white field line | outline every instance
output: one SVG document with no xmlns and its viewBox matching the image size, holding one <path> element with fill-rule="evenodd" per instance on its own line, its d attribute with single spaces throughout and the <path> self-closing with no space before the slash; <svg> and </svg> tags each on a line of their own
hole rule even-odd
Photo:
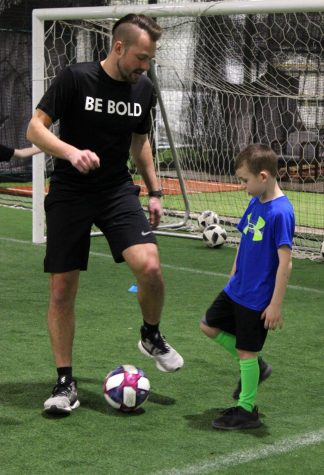
<svg viewBox="0 0 324 475">
<path fill-rule="evenodd" d="M 278 456 L 312 445 L 319 444 L 324 442 L 324 428 L 317 431 L 301 434 L 293 437 L 285 438 L 274 443 L 257 448 L 240 451 L 232 452 L 228 454 L 216 457 L 212 460 L 204 461 L 202 460 L 196 464 L 188 465 L 180 469 L 172 468 L 155 472 L 150 475 L 200 475 L 214 473 L 225 467 L 238 466 L 238 465 L 274 456 Z"/>
<path fill-rule="evenodd" d="M 176 266 L 168 264 L 162 264 L 160 265 L 164 268 L 182 272 L 192 273 L 197 274 L 228 279 L 228 274 L 220 273 L 211 271 L 207 271 L 193 268 L 187 267 Z M 292 285 L 288 285 L 288 288 L 293 290 L 302 291 L 323 295 L 324 295 L 324 290 L 299 286 Z M 19 240 L 10 238 L 0 237 L 0 241 L 4 241 L 35 246 L 39 246 L 34 244 L 29 241 Z M 90 255 L 95 257 L 108 258 L 113 258 L 110 254 L 95 252 L 90 251 Z"/>
<path fill-rule="evenodd" d="M 30 241 L 16 239 L 12 238 L 0 237 L 0 241 L 2 241 L 7 242 L 12 243 L 10 242 L 15 243 L 28 245 L 30 246 L 34 244 Z"/>
<path fill-rule="evenodd" d="M 170 269 L 172 270 L 198 274 L 228 279 L 229 275 L 227 274 L 210 271 L 206 271 L 198 269 L 193 268 L 176 266 L 168 264 L 162 264 L 160 265 L 164 268 Z M 300 286 L 288 285 L 289 289 L 295 290 L 315 293 L 324 295 L 324 290 L 322 290 L 311 288 Z M 112 258 L 112 256 L 108 254 L 94 252 L 90 252 L 91 255 L 97 257 L 105 257 Z"/>
</svg>

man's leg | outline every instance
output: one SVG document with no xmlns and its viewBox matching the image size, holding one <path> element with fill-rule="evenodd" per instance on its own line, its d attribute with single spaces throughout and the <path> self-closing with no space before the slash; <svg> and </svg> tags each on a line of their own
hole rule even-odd
<svg viewBox="0 0 324 475">
<path fill-rule="evenodd" d="M 50 281 L 50 294 L 48 314 L 48 326 L 54 358 L 58 374 L 58 379 L 50 398 L 45 401 L 44 406 L 44 410 L 49 413 L 60 414 L 66 414 L 80 405 L 77 399 L 76 383 L 72 377 L 72 351 L 75 327 L 75 316 L 74 309 L 79 279 L 79 270 L 69 272 L 51 274 Z"/>
<path fill-rule="evenodd" d="M 74 310 L 75 300 L 77 292 L 79 279 L 79 270 L 68 272 L 51 274 L 50 281 L 50 295 L 48 313 L 48 326 L 55 363 L 57 368 L 72 366 L 72 350 L 75 327 L 75 315 Z"/>
<path fill-rule="evenodd" d="M 151 243 L 133 245 L 123 251 L 123 257 L 136 277 L 138 286 L 138 299 L 142 313 L 144 322 L 141 331 L 141 339 L 139 343 L 139 348 L 142 353 L 155 359 L 156 365 L 161 371 L 172 372 L 180 369 L 183 365 L 183 358 L 165 340 L 160 334 L 159 327 L 164 300 L 164 285 L 157 246 Z"/>
<path fill-rule="evenodd" d="M 129 247 L 123 253 L 123 257 L 136 277 L 138 285 L 138 300 L 141 308 L 144 321 L 151 325 L 156 325 L 160 322 L 164 299 L 164 283 L 162 275 L 157 247 L 155 244 L 140 244 Z"/>
</svg>

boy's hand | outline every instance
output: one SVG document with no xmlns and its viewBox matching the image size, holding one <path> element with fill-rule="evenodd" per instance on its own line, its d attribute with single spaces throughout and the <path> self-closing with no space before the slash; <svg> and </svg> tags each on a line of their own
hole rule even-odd
<svg viewBox="0 0 324 475">
<path fill-rule="evenodd" d="M 264 311 L 261 316 L 261 319 L 265 320 L 264 321 L 264 327 L 265 329 L 274 330 L 277 328 L 281 329 L 283 326 L 283 320 L 281 312 L 281 307 L 273 304 L 270 304 Z"/>
</svg>

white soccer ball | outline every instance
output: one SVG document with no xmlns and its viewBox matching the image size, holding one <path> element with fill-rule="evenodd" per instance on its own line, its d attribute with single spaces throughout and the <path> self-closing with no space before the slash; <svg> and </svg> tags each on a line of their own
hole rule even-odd
<svg viewBox="0 0 324 475">
<path fill-rule="evenodd" d="M 218 224 L 214 224 L 206 227 L 203 232 L 203 239 L 206 245 L 211 248 L 215 248 L 219 247 L 223 245 L 227 238 L 227 235 L 226 230 L 219 225 Z"/>
<path fill-rule="evenodd" d="M 210 210 L 206 210 L 199 215 L 197 219 L 199 228 L 202 232 L 207 226 L 214 224 L 219 224 L 220 221 L 218 215 L 214 212 Z"/>
<path fill-rule="evenodd" d="M 143 370 L 132 365 L 120 365 L 108 373 L 104 380 L 103 387 L 104 396 L 109 405 L 115 409 L 125 412 L 135 411 L 137 409 L 146 401 L 149 395 L 150 387 L 150 382 Z"/>
<path fill-rule="evenodd" d="M 324 260 L 324 241 L 323 241 L 320 248 L 320 255 L 323 260 Z"/>
</svg>

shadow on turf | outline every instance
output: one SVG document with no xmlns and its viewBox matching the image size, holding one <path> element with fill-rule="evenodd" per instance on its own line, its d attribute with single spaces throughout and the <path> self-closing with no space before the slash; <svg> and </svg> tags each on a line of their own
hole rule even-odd
<svg viewBox="0 0 324 475">
<path fill-rule="evenodd" d="M 199 430 L 209 431 L 216 432 L 216 430 L 211 425 L 213 420 L 220 415 L 220 413 L 226 408 L 213 408 L 207 410 L 200 414 L 187 415 L 183 417 L 188 421 L 189 426 L 194 429 Z M 235 431 L 237 432 L 249 434 L 256 437 L 260 438 L 270 435 L 266 425 L 263 424 L 262 426 L 256 429 L 254 429 Z M 261 413 L 259 412 L 261 419 L 265 416 Z M 230 432 L 232 431 L 222 431 L 218 430 L 217 432 Z"/>
<path fill-rule="evenodd" d="M 23 425 L 23 421 L 17 419 L 12 417 L 13 418 L 7 417 L 0 417 L 0 426 L 16 426 Z"/>
<path fill-rule="evenodd" d="M 24 409 L 38 410 L 42 411 L 43 401 L 48 398 L 53 387 L 53 381 L 48 382 L 14 383 L 6 383 L 0 384 L 0 405 L 18 407 Z M 92 391 L 81 386 L 78 391 L 78 392 L 82 407 L 106 414 L 107 412 L 107 404 L 104 399 L 98 391 Z M 91 383 L 95 383 L 97 388 L 101 388 L 102 382 L 92 379 L 85 378 L 78 380 L 78 382 Z"/>
<path fill-rule="evenodd" d="M 155 393 L 151 391 L 149 396 L 149 400 L 152 404 L 153 403 L 161 405 L 171 405 L 175 404 L 176 400 L 174 398 L 170 398 L 170 397 Z"/>
<path fill-rule="evenodd" d="M 4 406 L 18 407 L 24 409 L 38 410 L 42 412 L 42 408 L 44 400 L 49 397 L 53 385 L 53 381 L 49 382 L 13 383 L 6 383 L 0 384 L 0 403 Z M 89 378 L 78 378 L 79 387 L 78 394 L 81 404 L 81 408 L 98 412 L 106 415 L 118 417 L 133 416 L 138 416 L 144 413 L 146 409 L 140 408 L 136 412 L 124 413 L 114 410 L 108 406 L 100 390 L 103 382 Z M 150 403 L 162 405 L 171 405 L 175 403 L 175 399 L 159 394 L 151 392 L 149 396 Z M 12 425 L 18 423 L 10 418 L 2 417 L 0 419 L 1 425 Z M 88 388 L 82 387 L 82 383 L 87 384 L 91 383 L 96 385 L 96 391 L 89 390 Z M 55 418 L 63 416 L 50 416 L 43 414 L 45 418 Z"/>
</svg>

